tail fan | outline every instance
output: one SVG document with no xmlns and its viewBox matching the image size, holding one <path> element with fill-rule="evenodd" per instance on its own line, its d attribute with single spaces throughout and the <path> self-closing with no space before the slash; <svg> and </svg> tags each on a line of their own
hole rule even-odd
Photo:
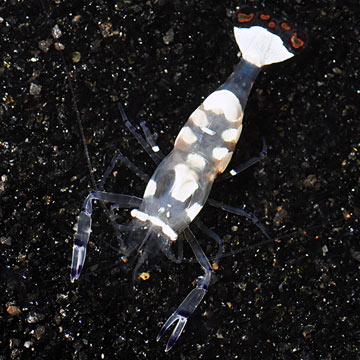
<svg viewBox="0 0 360 360">
<path fill-rule="evenodd" d="M 274 19 L 269 14 L 247 11 L 240 11 L 237 16 L 237 23 L 234 28 L 235 38 L 244 59 L 259 67 L 284 61 L 292 57 L 296 53 L 303 49 L 306 43 L 306 38 L 303 32 L 293 29 L 291 25 L 284 21 L 281 22 Z"/>
</svg>

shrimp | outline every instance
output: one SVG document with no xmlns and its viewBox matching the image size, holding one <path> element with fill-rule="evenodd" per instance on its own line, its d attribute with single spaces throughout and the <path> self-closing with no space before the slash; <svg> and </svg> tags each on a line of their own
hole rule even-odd
<svg viewBox="0 0 360 360">
<path fill-rule="evenodd" d="M 224 173 L 232 157 L 236 145 L 242 132 L 244 111 L 250 91 L 257 76 L 264 66 L 284 61 L 294 56 L 295 52 L 303 47 L 305 43 L 303 37 L 283 21 L 279 26 L 266 13 L 240 12 L 237 17 L 238 21 L 234 29 L 235 38 L 243 57 L 227 80 L 204 101 L 190 116 L 176 138 L 173 149 L 167 156 L 163 157 L 144 127 L 146 140 L 141 137 L 132 126 L 121 108 L 120 110 L 127 126 L 138 138 L 158 166 L 149 180 L 143 175 L 148 181 L 142 199 L 134 196 L 107 192 L 103 190 L 103 184 L 88 195 L 84 202 L 77 224 L 74 240 L 70 278 L 72 282 L 78 279 L 83 268 L 86 256 L 86 251 L 91 231 L 92 201 L 97 200 L 110 203 L 117 208 L 130 208 L 132 220 L 127 228 L 131 233 L 125 238 L 120 235 L 121 225 L 115 225 L 117 235 L 121 251 L 126 257 L 135 252 L 140 254 L 135 273 L 149 256 L 159 251 L 163 252 L 170 260 L 177 261 L 171 246 L 183 234 L 193 251 L 196 258 L 205 273 L 197 279 L 196 285 L 162 327 L 157 337 L 158 341 L 169 327 L 176 324 L 164 351 L 170 351 L 182 333 L 189 318 L 203 299 L 209 286 L 213 270 L 211 264 L 191 231 L 190 226 L 208 200 L 209 194 L 216 177 Z M 237 213 L 242 213 L 211 200 L 209 204 Z M 112 162 L 108 175 L 118 160 L 125 160 L 124 156 L 120 154 Z M 255 217 L 246 215 L 250 218 L 266 233 Z M 229 175 L 236 175 L 239 171 L 234 171 Z"/>
</svg>

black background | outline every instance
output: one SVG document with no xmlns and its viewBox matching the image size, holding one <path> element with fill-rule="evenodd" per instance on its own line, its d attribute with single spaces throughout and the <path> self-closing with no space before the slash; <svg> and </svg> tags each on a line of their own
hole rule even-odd
<svg viewBox="0 0 360 360">
<path fill-rule="evenodd" d="M 196 0 L 105 1 L 50 1 L 45 4 L 49 17 L 39 1 L 12 1 L 0 4 L 1 62 L 0 149 L 0 237 L 1 258 L 0 359 L 360 359 L 359 286 L 360 250 L 358 225 L 359 205 L 354 202 L 359 193 L 359 25 L 360 7 L 358 1 L 250 1 L 240 4 L 235 1 Z M 235 6 L 245 4 L 269 10 L 280 19 L 287 18 L 308 32 L 309 44 L 304 51 L 289 61 L 266 68 L 257 79 L 245 112 L 244 129 L 232 165 L 239 164 L 261 151 L 261 136 L 266 138 L 269 148 L 268 158 L 230 181 L 214 185 L 211 198 L 254 212 L 269 230 L 276 243 L 245 248 L 265 240 L 260 231 L 246 220 L 206 206 L 201 215 L 202 220 L 227 241 L 227 249 L 244 249 L 241 253 L 223 259 L 203 302 L 191 318 L 176 346 L 166 355 L 164 350 L 169 332 L 158 344 L 155 339 L 160 327 L 188 293 L 201 270 L 189 250 L 185 251 L 186 260 L 179 266 L 162 257 L 154 259 L 149 280 L 137 282 L 135 291 L 131 289 L 131 262 L 124 264 L 117 253 L 113 230 L 100 206 L 95 206 L 93 231 L 83 274 L 74 285 L 69 280 L 73 227 L 84 199 L 90 190 L 89 175 L 61 56 L 52 44 L 47 53 L 39 49 L 39 41 L 51 39 L 50 30 L 57 22 L 63 31 L 64 54 L 71 73 L 95 175 L 99 179 L 113 155 L 119 150 L 150 175 L 153 170 L 152 163 L 123 125 L 116 104 L 120 99 L 128 115 L 137 125 L 142 119 L 159 135 L 158 142 L 165 153 L 170 150 L 177 133 L 191 112 L 227 78 L 237 61 L 237 48 L 231 31 Z M 145 185 L 121 165 L 107 186 L 108 190 L 141 196 Z M 212 241 L 199 232 L 197 238 L 210 256 L 216 249 Z M 168 45 L 163 37 L 171 28 L 175 34 Z M 31 83 L 42 87 L 38 95 L 30 94 Z M 74 51 L 82 54 L 79 63 L 71 61 Z M 11 304 L 21 311 L 20 315 L 9 314 Z M 103 24 L 111 24 L 108 33 L 101 32 Z M 71 22 L 76 15 L 82 16 L 77 22 Z M 122 213 L 123 219 L 129 219 L 129 213 Z"/>
</svg>

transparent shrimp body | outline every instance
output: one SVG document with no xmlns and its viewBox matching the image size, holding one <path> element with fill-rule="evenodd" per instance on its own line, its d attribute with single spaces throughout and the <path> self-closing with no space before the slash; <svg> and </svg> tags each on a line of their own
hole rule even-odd
<svg viewBox="0 0 360 360">
<path fill-rule="evenodd" d="M 166 352 L 172 348 L 181 334 L 188 319 L 202 300 L 205 295 L 211 279 L 212 268 L 206 256 L 191 231 L 189 226 L 204 206 L 216 176 L 224 172 L 230 161 L 235 147 L 241 134 L 243 113 L 251 88 L 259 72 L 263 66 L 289 59 L 293 54 L 280 36 L 273 33 L 273 25 L 268 15 L 258 14 L 257 23 L 266 19 L 266 26 L 250 26 L 257 14 L 239 14 L 238 19 L 240 25 L 234 28 L 236 40 L 242 53 L 242 59 L 225 83 L 217 90 L 208 96 L 205 100 L 191 115 L 177 137 L 172 152 L 161 161 L 147 185 L 142 200 L 136 197 L 97 190 L 88 195 L 80 214 L 74 243 L 71 273 L 72 282 L 78 278 L 83 267 L 91 228 L 92 200 L 96 199 L 115 204 L 119 208 L 132 208 L 131 232 L 126 241 L 117 234 L 124 255 L 128 255 L 135 250 L 142 252 L 135 270 L 143 263 L 147 255 L 160 249 L 171 259 L 170 245 L 182 233 L 191 247 L 205 275 L 199 277 L 194 288 L 164 324 L 157 338 L 157 341 L 171 325 L 176 324 L 166 346 Z M 295 31 L 289 37 L 293 49 L 305 45 Z M 144 148 L 149 147 L 142 138 L 132 131 Z M 245 213 L 228 206 L 228 211 L 243 215 Z M 259 225 L 256 217 L 247 215 L 251 219 L 266 233 L 263 227 Z M 286 23 L 282 30 L 286 30 L 290 27 Z"/>
</svg>

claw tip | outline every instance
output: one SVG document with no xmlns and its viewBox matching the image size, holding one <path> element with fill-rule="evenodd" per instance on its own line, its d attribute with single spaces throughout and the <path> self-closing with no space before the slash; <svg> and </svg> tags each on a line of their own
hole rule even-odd
<svg viewBox="0 0 360 360">
<path fill-rule="evenodd" d="M 70 275 L 70 279 L 72 283 L 79 278 L 82 267 L 81 266 L 77 269 L 71 269 Z"/>
</svg>

